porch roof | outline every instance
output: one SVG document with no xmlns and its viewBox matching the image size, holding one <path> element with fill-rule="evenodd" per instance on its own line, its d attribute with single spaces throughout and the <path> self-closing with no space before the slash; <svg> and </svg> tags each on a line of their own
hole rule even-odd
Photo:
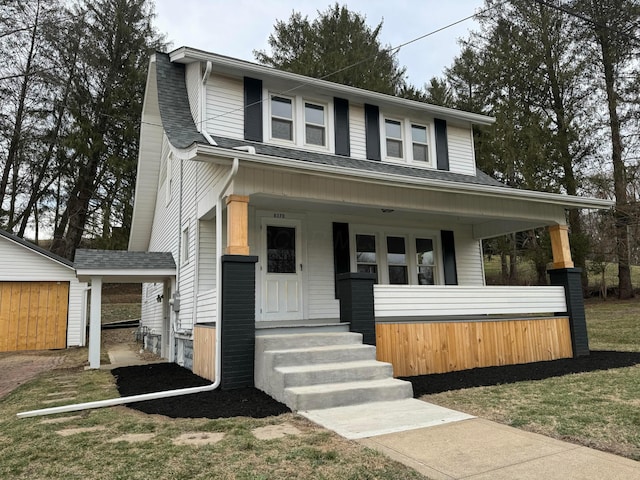
<svg viewBox="0 0 640 480">
<path fill-rule="evenodd" d="M 156 281 L 176 275 L 176 266 L 171 252 L 141 252 L 117 250 L 103 250 L 77 249 L 75 259 L 76 275 L 80 281 L 88 281 L 93 277 L 101 277 L 105 282 L 120 283 L 137 283 L 147 281 Z"/>
</svg>

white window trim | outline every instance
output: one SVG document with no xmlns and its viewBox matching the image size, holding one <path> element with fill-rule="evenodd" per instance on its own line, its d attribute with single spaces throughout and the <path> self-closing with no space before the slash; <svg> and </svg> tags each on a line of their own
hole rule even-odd
<svg viewBox="0 0 640 480">
<path fill-rule="evenodd" d="M 349 225 L 351 272 L 357 272 L 356 245 L 356 235 L 373 235 L 376 239 L 376 255 L 378 275 L 378 283 L 389 285 L 389 266 L 387 258 L 387 236 L 404 237 L 408 271 L 409 285 L 419 285 L 418 280 L 416 238 L 432 239 L 434 251 L 434 279 L 435 285 L 444 285 L 444 275 L 441 255 L 440 232 L 432 230 L 425 230 L 397 227 L 391 227 L 351 224 Z"/>
<path fill-rule="evenodd" d="M 268 98 L 267 108 L 263 108 L 263 125 L 267 125 L 263 130 L 263 138 L 264 142 L 282 146 L 291 147 L 325 153 L 335 153 L 334 136 L 335 129 L 334 124 L 334 110 L 332 101 L 318 99 L 313 97 L 309 97 L 302 95 L 287 95 L 265 89 L 263 91 L 263 98 Z M 291 141 L 272 137 L 272 129 L 271 98 L 275 96 L 290 99 L 292 103 L 293 127 L 293 141 Z M 326 145 L 322 146 L 310 144 L 306 143 L 306 124 L 304 107 L 306 103 L 324 107 L 325 125 L 325 141 Z"/>
<path fill-rule="evenodd" d="M 173 170 L 173 155 L 170 151 L 167 156 L 166 163 L 166 170 L 165 193 L 165 206 L 169 205 L 172 199 Z"/>
<path fill-rule="evenodd" d="M 432 121 L 419 121 L 409 117 L 401 117 L 390 115 L 385 115 L 380 113 L 380 129 L 381 149 L 382 157 L 385 162 L 407 165 L 414 167 L 431 169 L 436 168 L 434 163 L 435 155 L 435 133 Z M 403 146 L 403 158 L 391 157 L 387 155 L 386 137 L 386 120 L 396 121 L 401 123 L 401 130 Z M 411 129 L 412 124 L 413 125 L 427 128 L 427 139 L 428 161 L 413 160 L 413 141 Z"/>
<path fill-rule="evenodd" d="M 303 141 L 305 147 L 328 150 L 329 139 L 328 122 L 328 106 L 326 103 L 322 103 L 306 99 L 303 99 L 301 103 L 302 107 L 302 121 L 303 127 L 302 131 Z M 306 129 L 307 125 L 324 128 L 324 136 L 325 144 L 323 145 L 311 144 L 307 142 L 306 133 Z M 306 105 L 308 104 L 314 106 L 321 107 L 323 110 L 324 123 L 321 125 L 306 120 Z"/>
<path fill-rule="evenodd" d="M 291 145 L 296 143 L 296 119 L 297 115 L 296 108 L 296 98 L 291 96 L 278 94 L 271 91 L 268 95 L 268 126 L 269 142 L 280 143 L 287 145 Z M 278 97 L 291 100 L 292 116 L 290 120 L 292 123 L 292 140 L 288 140 L 274 137 L 272 129 L 272 119 L 274 118 L 289 121 L 287 118 L 273 115 L 272 110 L 272 97 Z"/>
</svg>

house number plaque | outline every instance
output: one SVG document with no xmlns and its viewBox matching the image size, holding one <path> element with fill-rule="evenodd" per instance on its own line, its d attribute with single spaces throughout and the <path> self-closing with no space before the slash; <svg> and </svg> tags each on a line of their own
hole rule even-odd
<svg viewBox="0 0 640 480">
<path fill-rule="evenodd" d="M 275 213 L 274 212 L 273 217 L 279 219 L 283 219 L 285 218 L 285 214 L 283 213 Z"/>
</svg>

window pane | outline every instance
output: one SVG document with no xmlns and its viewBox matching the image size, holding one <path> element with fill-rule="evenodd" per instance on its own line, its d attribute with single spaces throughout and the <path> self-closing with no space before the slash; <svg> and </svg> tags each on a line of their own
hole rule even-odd
<svg viewBox="0 0 640 480">
<path fill-rule="evenodd" d="M 418 283 L 421 285 L 435 285 L 433 272 L 434 271 L 433 267 L 425 266 L 418 266 Z"/>
<path fill-rule="evenodd" d="M 358 252 L 371 252 L 375 253 L 375 235 L 365 235 L 357 234 L 356 237 L 356 248 Z"/>
<path fill-rule="evenodd" d="M 305 106 L 305 121 L 308 123 L 313 123 L 319 125 L 324 125 L 324 107 L 317 105 L 306 103 Z"/>
<path fill-rule="evenodd" d="M 406 265 L 405 244 L 405 239 L 402 237 L 387 237 L 387 241 L 388 263 L 391 265 Z"/>
<path fill-rule="evenodd" d="M 272 137 L 280 139 L 291 140 L 293 139 L 292 130 L 292 122 L 286 120 L 282 120 L 274 118 L 272 120 Z"/>
<path fill-rule="evenodd" d="M 394 265 L 389 267 L 389 283 L 393 285 L 394 284 L 399 285 L 408 284 L 407 266 L 400 266 Z"/>
<path fill-rule="evenodd" d="M 424 143 L 424 144 L 428 143 L 427 138 L 426 127 L 412 125 L 412 138 L 413 142 Z"/>
<path fill-rule="evenodd" d="M 428 158 L 427 145 L 413 144 L 413 160 L 415 161 L 428 162 Z"/>
<path fill-rule="evenodd" d="M 433 243 L 432 239 L 416 238 L 417 264 L 420 265 L 428 265 L 430 266 L 434 265 L 434 260 Z"/>
<path fill-rule="evenodd" d="M 319 127 L 310 125 L 306 125 L 306 143 L 309 144 L 323 146 L 325 145 L 325 130 L 323 127 Z"/>
<path fill-rule="evenodd" d="M 292 103 L 291 99 L 273 96 L 271 102 L 271 108 L 272 116 L 282 117 L 285 118 L 292 119 Z"/>
<path fill-rule="evenodd" d="M 289 227 L 267 226 L 267 249 L 268 273 L 296 273 L 296 252 L 295 248 L 296 240 L 296 233 L 295 228 Z"/>
<path fill-rule="evenodd" d="M 387 139 L 386 143 L 387 149 L 387 157 L 402 158 L 402 142 L 400 141 Z"/>
<path fill-rule="evenodd" d="M 385 125 L 386 137 L 389 137 L 399 139 L 401 138 L 401 124 L 399 121 L 389 120 L 385 120 Z"/>
</svg>

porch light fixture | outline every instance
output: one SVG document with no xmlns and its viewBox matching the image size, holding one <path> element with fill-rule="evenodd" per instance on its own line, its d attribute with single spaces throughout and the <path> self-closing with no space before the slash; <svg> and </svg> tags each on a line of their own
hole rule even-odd
<svg viewBox="0 0 640 480">
<path fill-rule="evenodd" d="M 394 212 L 394 209 L 384 208 L 381 209 L 382 213 L 390 213 Z"/>
</svg>

